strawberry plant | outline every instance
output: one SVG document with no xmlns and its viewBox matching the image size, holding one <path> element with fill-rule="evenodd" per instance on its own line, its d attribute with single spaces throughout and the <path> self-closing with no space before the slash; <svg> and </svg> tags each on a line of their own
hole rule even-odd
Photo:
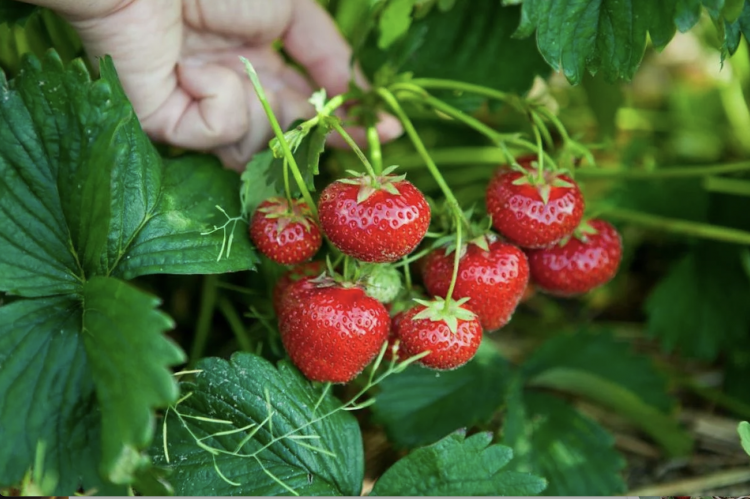
<svg viewBox="0 0 750 499">
<path fill-rule="evenodd" d="M 273 133 L 239 173 L 225 169 L 215 156 L 156 142 L 145 133 L 120 81 L 126 70 L 107 54 L 92 62 L 73 28 L 51 11 L 10 0 L 0 0 L 0 426 L 0 492 L 13 495 L 129 495 L 616 495 L 637 489 L 633 449 L 648 449 L 651 467 L 701 454 L 682 407 L 708 407 L 728 418 L 750 418 L 750 341 L 750 200 L 748 132 L 750 3 L 741 1 L 337 0 L 321 2 L 347 39 L 370 83 L 354 78 L 344 94 L 310 94 L 311 114 L 287 123 L 275 110 L 250 58 L 235 61 Z M 688 44 L 712 65 L 682 67 L 662 60 Z M 392 141 L 381 140 L 376 124 L 385 114 L 399 122 L 404 134 Z M 708 386 L 698 374 L 708 370 L 721 378 Z M 334 134 L 347 148 L 328 147 Z M 738 426 L 747 451 L 748 426 Z"/>
</svg>

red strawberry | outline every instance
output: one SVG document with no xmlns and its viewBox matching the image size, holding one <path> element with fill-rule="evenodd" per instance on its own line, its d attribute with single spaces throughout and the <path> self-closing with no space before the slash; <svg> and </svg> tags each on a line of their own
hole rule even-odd
<svg viewBox="0 0 750 499">
<path fill-rule="evenodd" d="M 473 358 L 482 340 L 482 327 L 476 315 L 462 304 L 469 300 L 465 298 L 459 301 L 451 300 L 447 310 L 443 299 L 437 298 L 431 302 L 419 300 L 418 305 L 403 313 L 396 327 L 395 335 L 400 341 L 399 355 L 408 358 L 426 351 L 431 353 L 416 361 L 425 367 L 441 370 L 448 370 L 458 368 Z"/>
<path fill-rule="evenodd" d="M 458 275 L 453 294 L 454 298 L 470 298 L 466 306 L 477 314 L 484 329 L 490 331 L 498 329 L 506 324 L 515 310 L 526 288 L 529 277 L 529 269 L 526 256 L 518 247 L 499 240 L 496 236 L 489 234 L 474 242 L 467 244 L 465 253 L 460 259 Z M 423 275 L 424 284 L 428 292 L 437 296 L 446 297 L 450 285 L 454 260 L 454 253 L 445 254 L 444 249 L 439 249 L 427 255 Z M 488 245 L 486 251 L 477 242 Z"/>
<path fill-rule="evenodd" d="M 491 215 L 493 227 L 510 241 L 524 248 L 539 248 L 552 245 L 573 232 L 582 219 L 585 205 L 583 197 L 575 181 L 568 176 L 546 171 L 543 179 L 538 179 L 536 172 L 524 163 L 530 173 L 526 174 L 503 167 L 494 175 L 488 185 L 486 193 L 487 212 Z"/>
<path fill-rule="evenodd" d="M 353 379 L 373 360 L 388 337 L 390 322 L 389 314 L 381 303 L 370 297 L 359 287 L 341 285 L 326 277 L 326 279 L 304 279 L 291 284 L 285 294 L 279 317 L 279 328 L 282 341 L 292 361 L 308 379 L 322 382 L 345 383 Z"/>
<path fill-rule="evenodd" d="M 249 231 L 251 239 L 259 251 L 275 262 L 286 265 L 292 265 L 304 262 L 312 257 L 321 248 L 322 238 L 318 225 L 314 220 L 310 209 L 307 204 L 300 200 L 294 200 L 291 210 L 287 199 L 280 197 L 273 197 L 262 202 L 255 211 L 250 224 Z"/>
<path fill-rule="evenodd" d="M 532 279 L 538 287 L 551 294 L 563 296 L 570 296 L 585 293 L 608 282 L 615 276 L 622 257 L 622 245 L 620 235 L 612 225 L 602 220 L 594 219 L 583 225 L 575 236 L 566 241 L 548 248 L 528 251 L 529 262 Z"/>
<path fill-rule="evenodd" d="M 282 298 L 288 287 L 293 283 L 305 278 L 312 278 L 322 275 L 326 270 L 326 265 L 324 261 L 317 260 L 301 264 L 283 274 L 276 283 L 273 289 L 272 296 L 272 301 L 273 307 L 278 315 Z"/>
<path fill-rule="evenodd" d="M 430 208 L 423 195 L 414 185 L 400 177 L 386 175 L 374 179 L 368 176 L 363 176 L 336 181 L 322 191 L 318 206 L 321 226 L 331 243 L 344 253 L 361 261 L 377 263 L 394 262 L 413 251 L 427 232 L 430 222 Z"/>
<path fill-rule="evenodd" d="M 387 361 L 391 361 L 394 357 L 394 353 L 393 349 L 398 338 L 396 332 L 399 324 L 406 312 L 402 311 L 391 317 L 391 321 L 389 333 L 387 340 L 388 342 L 388 346 L 384 355 L 384 359 Z M 402 360 L 400 355 L 401 349 L 399 343 L 399 348 L 395 354 L 396 361 Z"/>
</svg>

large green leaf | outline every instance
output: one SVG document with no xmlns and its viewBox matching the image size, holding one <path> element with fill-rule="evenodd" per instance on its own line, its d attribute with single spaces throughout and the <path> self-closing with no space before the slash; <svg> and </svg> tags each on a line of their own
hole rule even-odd
<svg viewBox="0 0 750 499">
<path fill-rule="evenodd" d="M 234 218 L 241 214 L 241 206 L 236 193 L 239 177 L 235 172 L 221 169 L 216 159 L 208 156 L 189 156 L 167 162 L 164 168 L 160 196 L 154 210 L 145 216 L 140 229 L 127 246 L 118 251 L 119 259 L 113 273 L 126 279 L 148 274 L 197 274 L 220 273 L 253 268 L 258 261 L 250 245 L 245 221 L 228 222 L 226 215 L 219 210 L 217 205 Z M 221 227 L 228 223 L 226 233 L 220 229 L 206 236 L 213 226 Z M 224 237 L 227 244 L 219 260 Z"/>
<path fill-rule="evenodd" d="M 255 260 L 247 237 L 237 237 L 230 257 L 217 261 L 224 236 L 222 230 L 206 236 L 201 235 L 219 213 L 213 206 L 220 205 L 229 213 L 240 214 L 232 173 L 222 172 L 212 160 L 193 158 L 165 166 L 141 128 L 117 80 L 111 60 L 104 58 L 101 67 L 102 79 L 92 82 L 81 61 L 75 61 L 67 71 L 53 51 L 41 63 L 31 56 L 25 59 L 23 72 L 10 83 L 0 81 L 0 212 L 5 215 L 0 219 L 0 290 L 25 296 L 40 296 L 74 292 L 84 279 L 93 275 L 122 275 L 128 278 L 149 273 L 212 273 L 252 268 Z M 242 234 L 242 223 L 229 226 Z"/>
<path fill-rule="evenodd" d="M 423 18 L 413 22 L 406 35 L 393 44 L 385 51 L 378 48 L 373 35 L 361 57 L 362 63 L 367 71 L 373 74 L 385 64 L 400 72 L 413 72 L 416 77 L 449 78 L 482 85 L 501 90 L 523 93 L 529 90 L 536 75 L 548 75 L 549 68 L 540 55 L 534 42 L 530 40 L 518 40 L 511 37 L 519 21 L 519 7 L 502 7 L 500 2 L 495 0 L 473 0 L 458 2 L 452 9 L 433 9 Z"/>
<path fill-rule="evenodd" d="M 616 340 L 609 334 L 591 334 L 580 332 L 575 334 L 558 336 L 539 348 L 521 367 L 529 385 L 555 389 L 587 397 L 627 418 L 657 441 L 670 455 L 683 455 L 690 450 L 692 443 L 690 437 L 668 413 L 674 403 L 665 390 L 665 379 L 655 369 L 648 359 L 631 353 L 627 344 Z"/>
<path fill-rule="evenodd" d="M 141 292 L 121 281 L 111 278 L 96 277 L 86 283 L 83 289 L 83 306 L 82 337 L 102 414 L 103 453 L 101 467 L 103 474 L 115 483 L 130 483 L 133 479 L 133 473 L 144 464 L 139 451 L 150 444 L 153 433 L 153 408 L 166 406 L 177 399 L 178 391 L 173 376 L 167 368 L 185 361 L 184 352 L 163 336 L 162 332 L 173 327 L 172 319 L 154 309 L 158 300 Z"/>
<path fill-rule="evenodd" d="M 625 465 L 625 460 L 614 448 L 614 438 L 599 425 L 556 397 L 548 394 L 517 390 L 509 397 L 503 443 L 513 447 L 515 458 L 509 467 L 514 470 L 533 473 L 543 476 L 549 481 L 544 494 L 551 496 L 599 495 L 603 496 L 623 494 L 626 487 L 619 473 Z"/>
<path fill-rule="evenodd" d="M 489 495 L 493 496 L 508 495 L 536 495 L 545 489 L 546 483 L 545 479 L 526 473 L 503 470 L 511 460 L 513 452 L 510 448 L 500 445 L 490 445 L 492 441 L 492 433 L 479 433 L 466 438 L 464 432 L 456 432 L 429 446 L 417 449 L 398 461 L 381 476 L 376 483 L 371 495 L 376 496 L 416 496 Z"/>
<path fill-rule="evenodd" d="M 75 61 L 66 69 L 53 51 L 43 58 L 26 57 L 17 79 L 0 82 L 0 291 L 28 298 L 0 307 L 0 389 L 0 427 L 5 441 L 0 456 L 0 485 L 13 485 L 32 464 L 37 443 L 44 443 L 46 469 L 60 476 L 58 492 L 69 496 L 81 485 L 120 494 L 126 489 L 111 486 L 145 480 L 147 459 L 140 454 L 153 439 L 153 410 L 174 401 L 178 392 L 167 367 L 183 361 L 183 353 L 161 335 L 173 322 L 154 310 L 157 301 L 112 276 L 128 278 L 158 272 L 183 273 L 215 273 L 253 268 L 255 258 L 240 221 L 209 235 L 200 234 L 223 220 L 216 204 L 233 214 L 240 214 L 236 175 L 222 170 L 213 158 L 195 156 L 164 163 L 140 127 L 118 81 L 110 58 L 101 60 L 101 79 L 92 82 L 82 61 Z M 222 243 L 233 231 L 238 234 L 230 256 L 219 259 Z"/>
<path fill-rule="evenodd" d="M 214 358 L 205 359 L 197 365 L 201 372 L 193 383 L 182 383 L 182 392 L 189 397 L 169 412 L 166 427 L 167 455 L 161 445 L 155 445 L 152 451 L 156 463 L 166 466 L 174 472 L 170 478 L 178 495 L 273 495 L 288 494 L 293 490 L 302 495 L 360 495 L 364 471 L 362 442 L 358 424 L 349 413 L 337 409 L 341 404 L 328 393 L 318 405 L 321 394 L 290 364 L 283 362 L 277 368 L 259 356 L 247 353 L 236 353 L 229 362 Z"/>
<path fill-rule="evenodd" d="M 373 409 L 376 421 L 383 424 L 390 439 L 400 446 L 414 447 L 434 442 L 460 428 L 470 427 L 477 423 L 489 420 L 493 414 L 502 404 L 505 397 L 506 383 L 509 376 L 509 366 L 492 347 L 483 344 L 482 348 L 471 362 L 456 370 L 438 373 L 424 368 L 412 366 L 402 373 L 388 377 L 381 384 Z"/>
<path fill-rule="evenodd" d="M 645 309 L 648 317 L 648 332 L 659 340 L 666 351 L 678 350 L 684 355 L 708 361 L 715 359 L 722 351 L 728 350 L 745 339 L 750 323 L 750 282 L 742 267 L 740 250 L 736 247 L 712 243 L 700 245 L 674 265 L 667 275 L 656 287 L 646 301 Z"/>
<path fill-rule="evenodd" d="M 540 52 L 552 67 L 563 72 L 572 84 L 580 83 L 586 70 L 594 73 L 600 70 L 609 81 L 621 78 L 631 80 L 641 62 L 648 37 L 655 48 L 661 49 L 671 41 L 677 29 L 684 32 L 692 28 L 700 19 L 702 7 L 709 13 L 723 42 L 722 55 L 734 53 L 739 44 L 740 33 L 750 33 L 750 14 L 744 0 L 540 0 L 524 0 L 521 20 L 517 35 L 523 37 L 531 35 L 535 30 Z"/>
<path fill-rule="evenodd" d="M 158 317 L 153 309 L 154 299 L 112 278 L 96 278 L 86 284 L 82 302 L 66 297 L 20 300 L 0 308 L 0 424 L 4 444 L 0 449 L 0 485 L 8 486 L 18 482 L 26 469 L 32 465 L 37 442 L 45 443 L 45 469 L 53 471 L 59 478 L 57 492 L 70 496 L 80 486 L 112 491 L 111 481 L 125 482 L 144 459 L 138 453 L 149 445 L 153 432 L 152 407 L 166 405 L 176 398 L 176 385 L 165 367 L 182 359 L 181 351 L 166 341 L 159 332 L 170 322 Z M 102 480 L 96 472 L 101 465 L 102 474 L 109 480 Z"/>
<path fill-rule="evenodd" d="M 649 33 L 655 46 L 663 47 L 675 34 L 674 11 L 676 0 L 654 2 L 650 0 L 557 0 L 524 0 L 523 5 L 522 21 L 517 36 L 528 36 L 536 30 L 536 37 L 540 51 L 548 63 L 556 70 L 561 70 L 572 84 L 578 84 L 587 68 L 593 72 L 600 69 L 609 81 L 621 77 L 631 79 L 641 61 L 646 45 L 646 38 Z"/>
</svg>

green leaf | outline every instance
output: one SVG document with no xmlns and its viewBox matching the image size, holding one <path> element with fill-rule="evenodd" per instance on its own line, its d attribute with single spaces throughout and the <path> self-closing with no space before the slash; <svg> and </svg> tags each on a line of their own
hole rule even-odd
<svg viewBox="0 0 750 499">
<path fill-rule="evenodd" d="M 241 178 L 242 182 L 240 193 L 242 208 L 242 213 L 248 217 L 251 217 L 255 210 L 264 200 L 277 195 L 283 195 L 284 191 L 283 185 L 279 188 L 276 181 L 267 181 L 268 175 L 274 162 L 273 152 L 269 149 L 267 149 L 254 155 L 243 173 Z"/>
<path fill-rule="evenodd" d="M 103 453 L 101 467 L 101 473 L 114 483 L 131 483 L 135 472 L 146 463 L 139 451 L 150 444 L 153 433 L 153 408 L 166 406 L 177 399 L 177 386 L 168 367 L 186 361 L 182 350 L 163 336 L 162 332 L 175 326 L 169 317 L 155 310 L 158 300 L 139 291 L 116 279 L 97 277 L 86 283 L 83 289 L 83 308 L 82 337 L 102 414 Z"/>
<path fill-rule="evenodd" d="M 690 450 L 692 443 L 690 438 L 675 419 L 667 415 L 674 402 L 665 393 L 665 380 L 654 368 L 648 359 L 631 353 L 626 343 L 617 341 L 609 334 L 591 334 L 581 332 L 571 335 L 562 335 L 547 342 L 534 353 L 523 365 L 523 372 L 530 386 L 550 388 L 587 397 L 627 418 L 658 442 L 671 455 L 683 455 Z"/>
<path fill-rule="evenodd" d="M 373 75 L 386 64 L 392 71 L 413 72 L 415 77 L 424 77 L 454 79 L 511 92 L 524 93 L 530 89 L 536 75 L 547 76 L 549 68 L 540 55 L 533 40 L 512 40 L 511 36 L 518 23 L 520 9 L 516 7 L 502 7 L 499 1 L 491 0 L 473 0 L 457 3 L 449 12 L 434 8 L 422 19 L 413 22 L 407 34 L 389 47 L 387 51 L 378 49 L 373 38 L 369 41 L 360 60 L 369 74 Z M 472 99 L 471 103 L 474 108 L 483 100 Z"/>
<path fill-rule="evenodd" d="M 647 299 L 645 309 L 648 319 L 648 331 L 650 335 L 659 339 L 665 351 L 679 350 L 682 355 L 707 361 L 714 360 L 722 351 L 729 351 L 746 337 L 750 322 L 750 283 L 742 267 L 740 250 L 735 246 L 715 244 L 702 244 L 673 265 L 666 277 L 658 284 Z"/>
<path fill-rule="evenodd" d="M 686 32 L 696 24 L 700 18 L 701 12 L 701 0 L 677 0 L 675 4 L 675 20 L 677 28 L 682 32 Z"/>
<path fill-rule="evenodd" d="M 592 73 L 601 70 L 607 80 L 612 81 L 619 78 L 631 79 L 642 59 L 646 45 L 646 37 L 649 32 L 655 47 L 660 48 L 670 41 L 675 31 L 675 0 L 665 0 L 657 2 L 650 0 L 527 0 L 523 2 L 522 20 L 517 36 L 529 36 L 535 30 L 539 50 L 549 64 L 556 70 L 561 70 L 572 84 L 580 84 L 585 70 L 589 69 Z"/>
<path fill-rule="evenodd" d="M 245 215 L 250 216 L 261 202 L 267 198 L 285 193 L 285 186 L 283 170 L 284 162 L 282 158 L 275 158 L 270 148 L 254 154 L 242 176 L 242 185 L 240 191 L 242 211 Z M 307 131 L 301 131 L 305 135 L 295 137 L 299 142 L 298 146 L 293 149 L 294 156 L 308 190 L 315 191 L 314 177 L 319 174 L 319 163 L 330 128 L 324 121 Z M 290 167 L 288 174 L 290 191 L 291 196 L 297 196 L 300 192 Z M 297 121 L 291 125 L 287 134 L 297 131 L 301 121 Z"/>
<path fill-rule="evenodd" d="M 416 449 L 389 468 L 377 481 L 371 495 L 376 496 L 441 496 L 460 495 L 464 496 L 481 495 L 517 495 L 521 496 L 536 495 L 545 489 L 546 483 L 544 479 L 530 474 L 503 470 L 511 460 L 513 453 L 510 448 L 500 445 L 491 445 L 492 433 L 479 433 L 466 438 L 464 432 L 456 432 L 429 446 Z"/>
<path fill-rule="evenodd" d="M 434 442 L 455 430 L 489 420 L 504 400 L 509 368 L 507 362 L 498 355 L 491 346 L 483 345 L 474 359 L 459 369 L 440 373 L 416 366 L 410 367 L 401 374 L 390 376 L 382 382 L 373 407 L 375 420 L 384 426 L 390 440 L 401 446 L 414 447 Z"/>
<path fill-rule="evenodd" d="M 750 456 L 750 423 L 744 421 L 739 423 L 738 428 L 738 432 L 741 440 L 741 444 L 746 453 Z"/>
<path fill-rule="evenodd" d="M 0 214 L 0 290 L 29 297 L 74 292 L 88 276 L 112 274 L 128 278 L 151 273 L 208 273 L 250 269 L 256 261 L 247 237 L 237 237 L 231 258 L 217 261 L 225 234 L 220 231 L 206 237 L 201 235 L 220 214 L 213 206 L 218 205 L 239 214 L 234 174 L 221 171 L 214 160 L 192 158 L 169 163 L 166 168 L 143 131 L 117 80 L 112 61 L 106 57 L 101 64 L 102 79 L 92 82 L 81 60 L 75 61 L 66 71 L 55 52 L 50 52 L 41 63 L 33 57 L 26 57 L 21 74 L 9 84 L 0 80 Z"/>
<path fill-rule="evenodd" d="M 240 179 L 236 173 L 222 168 L 215 157 L 193 155 L 166 162 L 161 183 L 161 193 L 155 208 L 141 221 L 142 227 L 121 255 L 113 274 L 128 279 L 147 274 L 210 274 L 252 269 L 259 260 L 253 250 L 247 235 L 247 221 L 237 218 L 231 223 L 218 207 L 222 208 L 230 216 L 239 217 L 242 207 L 235 193 Z M 219 230 L 206 234 L 213 226 L 225 226 L 226 232 Z M 222 253 L 222 246 L 226 238 L 227 246 Z"/>
<path fill-rule="evenodd" d="M 156 300 L 114 278 L 157 273 L 214 273 L 252 268 L 256 259 L 245 236 L 238 238 L 231 256 L 217 261 L 225 239 L 245 231 L 239 218 L 227 223 L 228 233 L 200 234 L 224 216 L 214 206 L 239 214 L 240 206 L 236 194 L 237 174 L 222 170 L 215 159 L 195 155 L 164 163 L 143 131 L 118 81 L 111 59 L 102 59 L 99 80 L 92 82 L 82 61 L 74 61 L 66 70 L 55 52 L 49 52 L 42 61 L 26 56 L 20 76 L 10 82 L 0 81 L 0 291 L 35 299 L 15 301 L 0 308 L 1 324 L 0 384 L 4 394 L 24 390 L 8 400 L 19 401 L 23 412 L 0 404 L 0 429 L 13 428 L 13 461 L 2 480 L 16 481 L 30 467 L 37 442 L 42 441 L 47 449 L 45 468 L 62 477 L 58 489 L 68 496 L 81 486 L 122 494 L 126 489 L 112 484 L 146 483 L 148 459 L 140 453 L 153 439 L 153 410 L 174 401 L 178 393 L 168 367 L 184 360 L 183 352 L 161 335 L 173 325 L 170 319 L 155 310 Z M 7 454 L 0 452 L 0 464 L 10 460 Z M 13 361 L 5 359 L 5 352 L 13 352 Z"/>
<path fill-rule="evenodd" d="M 382 11 L 379 23 L 379 29 L 380 35 L 378 39 L 378 47 L 384 50 L 391 46 L 397 40 L 407 32 L 412 22 L 412 11 L 417 0 L 390 0 Z"/>
<path fill-rule="evenodd" d="M 101 423 L 87 356 L 80 337 L 82 320 L 79 303 L 68 296 L 28 300 L 21 300 L 0 307 L 0 394 L 0 427 L 4 436 L 3 444 L 0 448 L 0 487 L 18 484 L 26 470 L 33 465 L 37 442 L 45 442 L 44 469 L 55 474 L 59 478 L 55 492 L 59 495 L 72 495 L 81 485 L 86 491 L 96 487 L 101 494 L 122 495 L 127 493 L 126 488 L 109 485 L 98 476 L 97 469 L 101 456 Z"/>
<path fill-rule="evenodd" d="M 515 458 L 511 464 L 510 469 L 538 474 L 545 477 L 549 482 L 544 495 L 553 496 L 599 495 L 604 496 L 624 494 L 626 486 L 620 474 L 625 465 L 625 460 L 614 448 L 614 438 L 599 425 L 556 397 L 543 393 L 527 392 L 522 394 L 518 389 L 514 397 L 509 397 L 503 442 L 513 447 Z M 515 428 L 508 428 L 509 421 L 515 424 Z"/>
<path fill-rule="evenodd" d="M 168 414 L 166 431 L 168 462 L 161 443 L 152 449 L 155 462 L 173 471 L 170 479 L 178 495 L 272 495 L 287 494 L 293 490 L 302 495 L 360 495 L 364 471 L 362 440 L 357 422 L 349 413 L 337 409 L 341 404 L 328 393 L 318 405 L 321 394 L 290 363 L 282 362 L 277 368 L 263 358 L 247 353 L 236 353 L 229 362 L 214 358 L 204 359 L 197 365 L 201 371 L 194 382 L 181 384 L 182 393 L 191 395 Z M 211 422 L 219 419 L 226 423 Z"/>
<path fill-rule="evenodd" d="M 37 11 L 39 7 L 15 0 L 0 0 L 0 25 L 7 24 L 24 24 L 29 17 Z"/>
</svg>

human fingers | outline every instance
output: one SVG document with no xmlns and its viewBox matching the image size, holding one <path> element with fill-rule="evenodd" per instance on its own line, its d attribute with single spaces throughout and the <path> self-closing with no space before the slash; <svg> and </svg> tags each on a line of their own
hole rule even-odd
<svg viewBox="0 0 750 499">
<path fill-rule="evenodd" d="M 247 133 L 249 121 L 246 113 L 237 113 L 236 109 L 246 108 L 246 95 L 241 81 L 238 75 L 230 69 L 216 64 L 206 64 L 194 65 L 184 61 L 177 69 L 179 85 L 157 110 L 141 119 L 142 126 L 153 138 L 181 147 L 192 149 L 209 149 L 239 140 L 242 135 Z"/>
<path fill-rule="evenodd" d="M 214 151 L 225 166 L 240 171 L 244 169 L 247 163 L 256 152 L 267 147 L 270 140 L 274 134 L 265 112 L 259 100 L 254 96 L 254 90 L 248 80 L 246 84 L 246 92 L 253 94 L 247 101 L 247 115 L 249 119 L 248 132 L 233 144 L 215 149 Z M 268 102 L 282 129 L 286 130 L 295 120 L 309 118 L 314 115 L 314 108 L 308 101 L 310 92 L 300 91 L 285 84 L 284 80 L 275 75 L 267 77 L 259 74 Z"/>
</svg>

